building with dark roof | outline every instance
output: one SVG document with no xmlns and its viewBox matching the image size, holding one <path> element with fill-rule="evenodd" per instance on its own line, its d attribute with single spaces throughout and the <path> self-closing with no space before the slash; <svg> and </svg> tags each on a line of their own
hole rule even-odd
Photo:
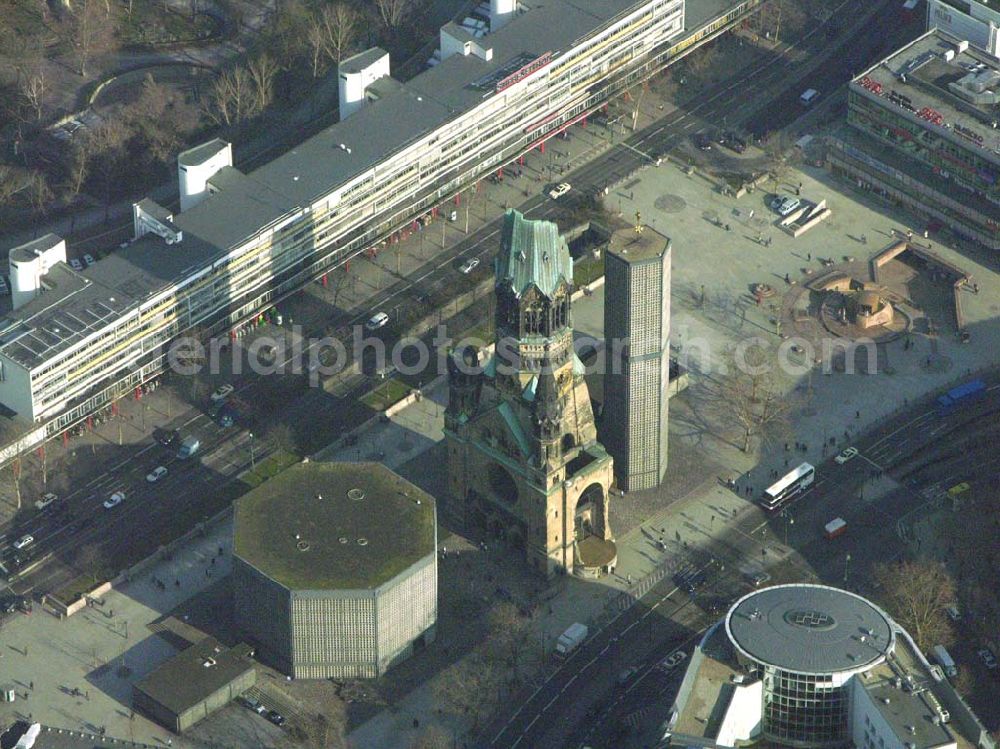
<svg viewBox="0 0 1000 749">
<path fill-rule="evenodd" d="M 553 222 L 530 220 L 512 209 L 505 216 L 496 263 L 496 352 L 483 364 L 477 351 L 455 351 L 449 359 L 449 399 L 445 417 L 450 492 L 467 510 L 467 522 L 521 555 L 534 570 L 548 576 L 564 571 L 593 577 L 610 571 L 618 559 L 608 519 L 609 493 L 614 463 L 599 441 L 583 365 L 574 351 L 571 319 L 572 263 L 566 242 Z"/>
<path fill-rule="evenodd" d="M 417 648 L 433 640 L 437 615 L 436 506 L 432 497 L 379 463 L 311 463 L 296 464 L 235 502 L 233 578 L 235 617 L 241 635 L 258 647 L 260 655 L 293 678 L 376 678 Z"/>
<path fill-rule="evenodd" d="M 133 685 L 133 706 L 153 720 L 176 733 L 181 733 L 212 713 L 226 705 L 256 684 L 256 672 L 252 658 L 253 651 L 244 644 L 228 649 L 213 638 L 207 637 L 171 658 Z"/>
<path fill-rule="evenodd" d="M 663 747 L 734 747 L 756 742 L 803 748 L 848 747 L 866 749 L 996 749 L 985 728 L 949 684 L 938 666 L 932 666 L 915 646 L 909 635 L 880 608 L 855 593 L 820 585 L 791 583 L 752 591 L 733 604 L 723 620 L 711 626 L 694 651 L 664 729 Z"/>
<path fill-rule="evenodd" d="M 761 0 L 691 0 L 687 10 L 684 0 L 548 0 L 504 19 L 503 27 L 484 37 L 443 48 L 441 63 L 401 84 L 380 73 L 383 57 L 377 50 L 345 61 L 344 74 L 359 91 L 340 121 L 247 175 L 232 166 L 229 145 L 217 140 L 185 152 L 178 161 L 182 211 L 176 216 L 147 200 L 135 206 L 135 240 L 84 271 L 85 287 L 67 281 L 0 321 L 0 402 L 55 435 L 164 371 L 168 345 L 188 329 L 211 335 L 234 330 L 306 283 L 364 251 L 395 239 L 417 219 L 430 216 L 485 176 L 534 149 L 671 62 L 724 31 L 758 6 Z"/>
</svg>

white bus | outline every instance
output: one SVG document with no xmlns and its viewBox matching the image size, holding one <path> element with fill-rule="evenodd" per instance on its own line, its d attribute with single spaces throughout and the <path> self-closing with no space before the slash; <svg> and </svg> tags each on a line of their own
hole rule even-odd
<svg viewBox="0 0 1000 749">
<path fill-rule="evenodd" d="M 815 470 L 813 466 L 807 463 L 803 463 L 784 476 L 766 490 L 760 502 L 761 506 L 768 512 L 773 512 L 777 510 L 791 497 L 797 494 L 814 482 Z"/>
</svg>

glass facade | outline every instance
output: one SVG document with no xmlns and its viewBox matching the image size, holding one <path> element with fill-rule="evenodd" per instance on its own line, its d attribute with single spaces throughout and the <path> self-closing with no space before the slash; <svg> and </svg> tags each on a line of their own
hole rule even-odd
<svg viewBox="0 0 1000 749">
<path fill-rule="evenodd" d="M 763 676 L 763 732 L 773 741 L 793 745 L 800 744 L 814 747 L 820 745 L 838 745 L 847 742 L 850 736 L 848 719 L 850 696 L 845 684 L 831 675 L 817 674 L 802 674 L 766 667 Z"/>
</svg>

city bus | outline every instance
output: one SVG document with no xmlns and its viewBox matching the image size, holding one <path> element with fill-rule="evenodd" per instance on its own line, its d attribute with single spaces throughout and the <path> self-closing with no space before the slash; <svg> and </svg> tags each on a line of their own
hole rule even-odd
<svg viewBox="0 0 1000 749">
<path fill-rule="evenodd" d="M 807 463 L 803 463 L 784 476 L 766 490 L 760 501 L 761 506 L 768 512 L 773 512 L 777 510 L 791 497 L 797 494 L 814 482 L 815 470 L 813 466 Z"/>
</svg>

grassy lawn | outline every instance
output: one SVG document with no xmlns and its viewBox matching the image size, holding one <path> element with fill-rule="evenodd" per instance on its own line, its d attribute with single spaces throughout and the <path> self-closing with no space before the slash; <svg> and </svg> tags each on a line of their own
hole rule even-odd
<svg viewBox="0 0 1000 749">
<path fill-rule="evenodd" d="M 52 597 L 67 605 L 71 603 L 107 579 L 109 577 L 105 575 L 98 576 L 90 574 L 84 574 L 75 578 L 51 594 Z"/>
<path fill-rule="evenodd" d="M 360 399 L 368 407 L 377 411 L 383 411 L 407 396 L 411 392 L 411 388 L 401 381 L 394 379 L 388 379 Z"/>
<path fill-rule="evenodd" d="M 248 472 L 241 477 L 241 481 L 249 488 L 255 488 L 301 460 L 299 456 L 286 451 L 278 451 L 267 458 L 258 462 L 254 470 Z"/>
<path fill-rule="evenodd" d="M 581 259 L 574 263 L 574 285 L 578 288 L 591 282 L 604 275 L 604 257 L 602 253 L 600 258 L 595 258 L 591 255 Z"/>
</svg>

